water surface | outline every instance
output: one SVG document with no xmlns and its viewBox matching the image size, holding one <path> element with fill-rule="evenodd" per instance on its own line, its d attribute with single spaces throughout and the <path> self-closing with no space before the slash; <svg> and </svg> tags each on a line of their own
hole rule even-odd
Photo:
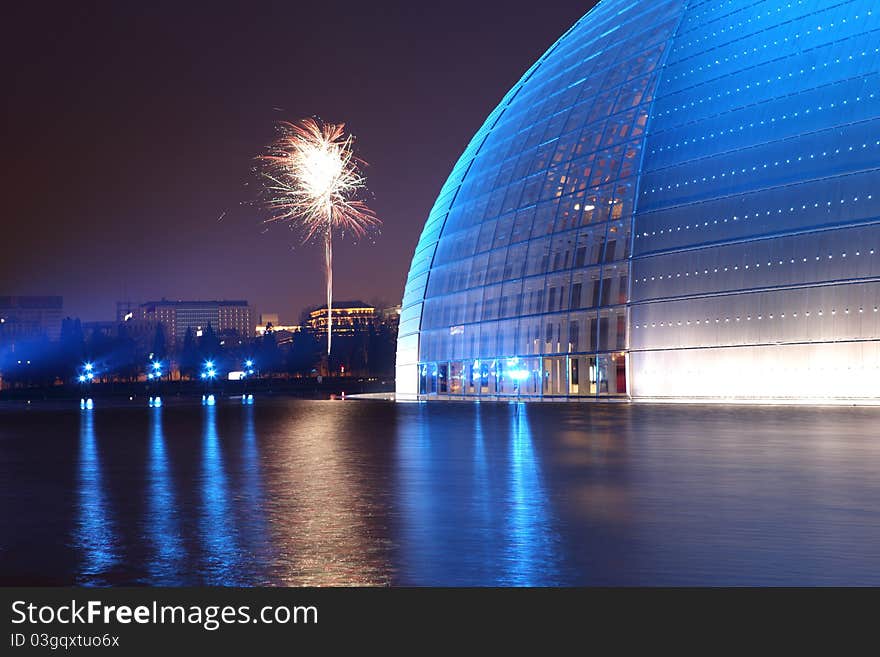
<svg viewBox="0 0 880 657">
<path fill-rule="evenodd" d="M 0 410 L 0 583 L 107 585 L 317 585 L 880 584 L 880 408 L 821 408 L 482 403 L 394 404 L 383 401 L 257 400 L 252 407 L 232 400 L 213 407 L 189 404 L 148 407 L 42 408 Z"/>
</svg>

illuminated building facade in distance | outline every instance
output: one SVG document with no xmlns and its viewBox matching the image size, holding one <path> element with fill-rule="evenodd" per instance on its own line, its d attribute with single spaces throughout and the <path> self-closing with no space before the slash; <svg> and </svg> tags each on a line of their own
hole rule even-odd
<svg viewBox="0 0 880 657">
<path fill-rule="evenodd" d="M 341 301 L 332 304 L 333 333 L 345 333 L 374 326 L 381 320 L 376 308 L 361 301 Z M 305 314 L 304 325 L 313 331 L 326 333 L 328 320 L 327 306 L 325 305 L 309 310 Z"/>
<path fill-rule="evenodd" d="M 187 329 L 191 329 L 194 336 L 198 336 L 210 325 L 217 335 L 236 335 L 243 338 L 247 338 L 253 335 L 252 311 L 247 301 L 240 300 L 192 301 L 172 301 L 164 300 L 144 303 L 139 306 L 140 317 L 151 322 L 161 322 L 165 328 L 167 339 L 177 345 L 182 345 Z"/>
</svg>

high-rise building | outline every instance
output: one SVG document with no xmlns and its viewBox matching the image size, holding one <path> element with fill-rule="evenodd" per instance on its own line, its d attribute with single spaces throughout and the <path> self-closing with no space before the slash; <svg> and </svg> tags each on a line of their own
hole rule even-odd
<svg viewBox="0 0 880 657">
<path fill-rule="evenodd" d="M 193 301 L 171 301 L 163 299 L 159 301 L 153 301 L 141 304 L 139 308 L 141 319 L 162 323 L 166 333 L 166 340 L 173 344 L 181 345 L 188 329 L 192 330 L 194 336 L 199 336 L 210 325 L 217 335 L 236 335 L 242 338 L 249 338 L 253 333 L 253 327 L 251 309 L 247 301 L 239 300 Z"/>
<path fill-rule="evenodd" d="M 40 337 L 46 337 L 51 340 L 57 340 L 60 335 L 63 305 L 63 298 L 59 296 L 0 296 L 0 343 L 9 343 L 21 340 Z"/>
<path fill-rule="evenodd" d="M 734 0 L 695 3 L 682 0 L 603 0 L 553 44 L 502 100 L 470 142 L 438 196 L 416 248 L 404 294 L 398 343 L 397 384 L 399 398 L 520 397 L 526 399 L 623 399 L 876 400 L 880 395 L 880 139 L 880 11 L 865 1 Z"/>
</svg>

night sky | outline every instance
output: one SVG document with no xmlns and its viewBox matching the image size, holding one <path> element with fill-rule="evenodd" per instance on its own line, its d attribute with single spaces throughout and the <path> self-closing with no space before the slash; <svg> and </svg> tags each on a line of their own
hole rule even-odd
<svg viewBox="0 0 880 657">
<path fill-rule="evenodd" d="M 29 3 L 5 7 L 0 36 L 5 113 L 0 141 L 3 157 L 3 210 L 0 243 L 0 294 L 63 294 L 66 313 L 86 320 L 113 319 L 116 300 L 245 298 L 260 312 L 279 312 L 285 322 L 298 319 L 301 308 L 323 301 L 322 248 L 301 245 L 296 234 L 279 225 L 265 226 L 254 200 L 253 158 L 273 136 L 273 122 L 317 115 L 328 121 L 344 121 L 357 136 L 357 152 L 366 162 L 371 204 L 385 225 L 373 244 L 335 244 L 334 298 L 399 304 L 411 256 L 429 209 L 458 155 L 489 112 L 532 62 L 595 3 L 590 0 L 398 2 L 287 2 L 272 3 L 93 2 Z"/>
</svg>

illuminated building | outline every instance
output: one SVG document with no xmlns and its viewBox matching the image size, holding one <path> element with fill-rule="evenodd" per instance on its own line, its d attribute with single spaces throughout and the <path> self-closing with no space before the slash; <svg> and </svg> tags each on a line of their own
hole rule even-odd
<svg viewBox="0 0 880 657">
<path fill-rule="evenodd" d="M 361 301 L 343 301 L 332 303 L 333 333 L 344 333 L 351 332 L 359 328 L 365 328 L 376 325 L 378 321 L 377 309 Z M 326 305 L 307 311 L 304 323 L 309 329 L 319 332 L 326 332 L 328 314 Z"/>
<path fill-rule="evenodd" d="M 289 334 L 284 337 L 292 337 L 293 334 L 301 332 L 303 326 L 297 325 L 285 325 L 280 323 L 279 315 L 276 313 L 261 313 L 259 317 L 259 323 L 256 327 L 255 334 L 258 337 L 263 337 L 269 328 L 277 334 Z"/>
<path fill-rule="evenodd" d="M 62 318 L 63 300 L 62 296 L 0 296 L 0 344 L 7 344 L 22 340 L 43 337 L 53 340 L 57 340 L 60 334 Z"/>
<path fill-rule="evenodd" d="M 192 329 L 193 336 L 198 337 L 210 325 L 217 335 L 236 335 L 240 337 L 249 337 L 254 333 L 250 306 L 247 301 L 239 300 L 196 301 L 169 301 L 164 299 L 160 301 L 153 301 L 141 304 L 139 310 L 142 319 L 162 323 L 168 340 L 174 344 L 181 345 L 188 329 Z"/>
<path fill-rule="evenodd" d="M 742 0 L 715 2 L 604 0 L 572 27 L 523 75 L 473 137 L 441 190 L 415 250 L 402 304 L 397 361 L 398 398 L 475 396 L 538 399 L 875 400 L 880 398 L 880 200 L 877 189 L 880 154 L 880 16 L 869 2 L 853 0 L 832 3 Z"/>
</svg>

